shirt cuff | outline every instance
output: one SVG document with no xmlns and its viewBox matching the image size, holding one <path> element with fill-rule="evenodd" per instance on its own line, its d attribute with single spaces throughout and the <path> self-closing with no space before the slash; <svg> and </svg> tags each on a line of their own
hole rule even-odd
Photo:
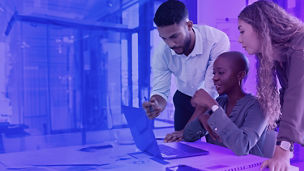
<svg viewBox="0 0 304 171">
<path fill-rule="evenodd" d="M 226 124 L 224 123 L 229 123 L 229 119 L 230 120 L 227 116 L 224 110 L 220 107 L 209 117 L 208 121 L 207 121 L 210 127 L 216 134 L 220 135 L 224 135 L 227 130 L 226 128 L 225 130 Z"/>
<path fill-rule="evenodd" d="M 154 95 L 158 95 L 162 97 L 167 101 L 168 101 L 168 97 L 162 94 L 156 92 L 152 92 L 150 96 L 150 98 Z"/>
</svg>

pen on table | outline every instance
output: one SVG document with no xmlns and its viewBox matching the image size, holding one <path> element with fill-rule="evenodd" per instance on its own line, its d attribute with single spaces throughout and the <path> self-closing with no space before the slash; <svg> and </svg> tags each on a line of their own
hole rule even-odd
<svg viewBox="0 0 304 171">
<path fill-rule="evenodd" d="M 92 152 L 98 150 L 110 148 L 113 148 L 113 146 L 109 144 L 107 145 L 94 146 L 90 146 L 86 147 L 80 149 L 80 151 L 88 152 Z"/>
</svg>

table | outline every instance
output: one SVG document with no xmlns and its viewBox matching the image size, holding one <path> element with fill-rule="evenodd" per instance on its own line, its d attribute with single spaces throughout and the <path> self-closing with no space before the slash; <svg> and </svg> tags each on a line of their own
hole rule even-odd
<svg viewBox="0 0 304 171">
<path fill-rule="evenodd" d="M 120 145 L 114 142 L 107 142 L 99 144 L 80 146 L 73 146 L 54 148 L 44 149 L 40 150 L 11 153 L 0 154 L 0 170 L 14 170 L 38 171 L 60 171 L 99 170 L 124 171 L 131 171 L 136 170 L 151 171 L 166 170 L 166 168 L 182 164 L 186 165 L 206 171 L 211 170 L 231 170 L 236 167 L 240 170 L 258 170 L 259 164 L 266 159 L 255 155 L 237 156 L 230 150 L 224 147 L 211 144 L 204 142 L 198 141 L 192 143 L 186 142 L 182 142 L 198 148 L 202 148 L 209 151 L 209 155 L 170 160 L 167 160 L 162 163 L 151 159 L 151 156 L 148 155 L 139 151 L 134 144 L 130 145 Z M 130 156 L 129 153 L 136 153 L 136 155 Z M 292 170 L 297 170 L 299 169 L 293 166 Z"/>
</svg>

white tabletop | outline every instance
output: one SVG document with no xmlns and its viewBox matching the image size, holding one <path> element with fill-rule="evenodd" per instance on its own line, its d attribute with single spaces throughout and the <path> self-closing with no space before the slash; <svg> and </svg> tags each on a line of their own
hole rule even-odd
<svg viewBox="0 0 304 171">
<path fill-rule="evenodd" d="M 236 156 L 233 152 L 226 148 L 203 142 L 186 143 L 209 151 L 209 155 L 170 160 L 166 160 L 169 164 L 162 164 L 151 159 L 152 157 L 140 152 L 134 145 L 119 145 L 113 142 L 109 143 L 98 144 L 83 146 L 75 146 L 55 148 L 32 151 L 12 153 L 1 154 L 0 159 L 1 163 L 0 170 L 23 169 L 29 171 L 33 170 L 37 171 L 52 170 L 64 171 L 93 170 L 129 171 L 138 170 L 151 171 L 160 170 L 164 170 L 168 167 L 182 164 L 203 170 L 228 170 L 234 168 L 244 168 L 241 170 L 257 170 L 260 166 L 253 167 L 255 163 L 260 163 L 266 159 L 254 155 Z M 88 152 L 81 151 L 79 149 L 90 146 L 105 147 L 98 149 Z M 138 153 L 134 156 L 130 156 L 129 153 Z M 294 167 L 295 171 L 299 169 Z"/>
<path fill-rule="evenodd" d="M 178 165 L 185 165 L 204 170 L 227 170 L 235 168 L 239 168 L 239 170 L 259 170 L 259 164 L 267 159 L 253 155 L 237 156 L 230 150 L 224 147 L 219 146 L 200 141 L 191 143 L 185 142 L 181 142 L 209 151 L 209 155 L 162 161 L 164 162 L 152 160 L 152 157 L 139 151 L 136 147 L 134 143 L 125 145 L 118 143 L 121 142 L 132 142 L 131 133 L 127 130 L 120 130 L 122 137 L 119 137 L 118 141 L 111 141 L 98 144 L 93 144 L 81 146 L 75 146 L 57 147 L 30 151 L 6 153 L 0 154 L 0 170 L 9 170 L 44 171 L 84 171 L 91 170 L 131 171 L 135 170 L 152 171 L 165 170 L 170 167 Z M 166 134 L 173 131 L 173 128 L 162 129 L 154 129 L 156 137 L 161 138 L 165 137 Z M 94 147 L 89 150 L 81 151 L 80 149 L 86 148 L 88 147 Z M 162 141 L 158 141 L 158 144 L 163 143 Z M 299 168 L 293 167 L 294 171 Z M 119 135 L 115 130 L 113 133 Z M 135 154 L 137 155 L 129 155 L 130 153 Z M 253 167 L 256 163 L 257 167 Z"/>
</svg>

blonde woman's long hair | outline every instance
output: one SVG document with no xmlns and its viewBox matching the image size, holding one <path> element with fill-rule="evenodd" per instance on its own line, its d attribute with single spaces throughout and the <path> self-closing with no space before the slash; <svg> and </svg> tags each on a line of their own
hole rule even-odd
<svg viewBox="0 0 304 171">
<path fill-rule="evenodd" d="M 257 96 L 260 104 L 268 121 L 270 126 L 273 128 L 276 126 L 276 122 L 279 118 L 281 114 L 281 108 L 278 89 L 277 86 L 275 65 L 274 64 L 274 54 L 273 49 L 277 49 L 280 56 L 281 58 L 284 52 L 290 48 L 289 44 L 296 34 L 303 31 L 303 23 L 296 18 L 290 15 L 283 9 L 276 4 L 272 2 L 264 0 L 260 0 L 244 8 L 241 12 L 238 17 L 239 19 L 244 21 L 252 26 L 256 32 L 258 34 L 261 46 L 261 53 L 256 54 L 257 62 Z"/>
</svg>

